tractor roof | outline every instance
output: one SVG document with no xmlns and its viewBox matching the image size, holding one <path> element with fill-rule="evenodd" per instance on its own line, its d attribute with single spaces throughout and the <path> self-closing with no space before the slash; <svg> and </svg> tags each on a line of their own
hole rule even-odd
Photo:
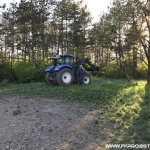
<svg viewBox="0 0 150 150">
<path fill-rule="evenodd" d="M 59 56 L 63 57 L 74 57 L 74 55 L 72 54 L 64 54 Z"/>
<path fill-rule="evenodd" d="M 72 54 L 65 54 L 61 55 L 57 55 L 53 57 L 47 59 L 60 59 L 62 57 L 74 57 L 74 55 Z"/>
</svg>

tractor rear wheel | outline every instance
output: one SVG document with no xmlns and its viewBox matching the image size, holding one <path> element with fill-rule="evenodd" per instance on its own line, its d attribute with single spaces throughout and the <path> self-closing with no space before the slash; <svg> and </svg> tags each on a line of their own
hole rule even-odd
<svg viewBox="0 0 150 150">
<path fill-rule="evenodd" d="M 52 74 L 48 72 L 46 72 L 45 77 L 45 83 L 48 85 L 52 85 L 53 83 L 53 85 L 57 84 L 55 78 L 53 81 L 52 78 Z"/>
<path fill-rule="evenodd" d="M 85 73 L 84 73 L 81 78 L 80 80 L 80 84 L 87 85 L 91 83 L 91 78 L 89 74 Z"/>
<path fill-rule="evenodd" d="M 56 76 L 56 80 L 59 85 L 62 85 L 67 86 L 72 84 L 74 79 L 74 75 L 72 70 L 68 68 L 65 68 L 63 69 L 58 72 L 57 72 Z"/>
<path fill-rule="evenodd" d="M 46 72 L 45 77 L 45 83 L 48 85 L 51 83 L 49 79 L 49 72 Z"/>
</svg>

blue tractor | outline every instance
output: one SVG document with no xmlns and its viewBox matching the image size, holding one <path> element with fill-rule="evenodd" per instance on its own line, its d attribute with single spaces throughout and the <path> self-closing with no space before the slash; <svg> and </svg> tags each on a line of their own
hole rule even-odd
<svg viewBox="0 0 150 150">
<path fill-rule="evenodd" d="M 87 85 L 91 83 L 91 78 L 89 73 L 88 72 L 90 71 L 97 72 L 99 71 L 99 67 L 96 66 L 90 62 L 88 58 L 82 59 L 76 56 L 76 57 L 72 54 L 63 54 L 65 55 L 60 55 L 51 58 L 53 63 L 52 66 L 48 66 L 45 70 L 45 80 L 47 84 L 52 84 L 50 83 L 61 85 L 67 86 L 72 84 L 73 83 L 79 83 L 85 85 Z"/>
</svg>

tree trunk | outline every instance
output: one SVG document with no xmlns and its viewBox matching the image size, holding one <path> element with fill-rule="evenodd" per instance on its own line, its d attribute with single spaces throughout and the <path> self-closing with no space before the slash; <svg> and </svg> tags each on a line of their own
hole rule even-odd
<svg viewBox="0 0 150 150">
<path fill-rule="evenodd" d="M 134 78 L 137 76 L 137 49 L 135 48 L 133 48 L 133 61 L 132 74 Z"/>
<path fill-rule="evenodd" d="M 147 79 L 147 84 L 149 84 L 150 86 L 150 58 L 149 58 L 148 62 L 148 66 Z"/>
</svg>

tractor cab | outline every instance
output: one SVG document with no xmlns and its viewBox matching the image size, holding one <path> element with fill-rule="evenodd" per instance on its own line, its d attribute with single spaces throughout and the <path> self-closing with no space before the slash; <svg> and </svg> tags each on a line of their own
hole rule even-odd
<svg viewBox="0 0 150 150">
<path fill-rule="evenodd" d="M 63 54 L 65 55 L 60 55 L 60 56 L 62 60 L 62 64 L 66 64 L 72 66 L 74 63 L 74 55 L 70 54 Z"/>
<path fill-rule="evenodd" d="M 64 64 L 72 66 L 74 63 L 74 55 L 70 54 L 66 54 L 62 55 L 58 55 L 55 57 L 53 57 L 51 58 L 53 66 L 56 66 L 54 67 Z"/>
</svg>

